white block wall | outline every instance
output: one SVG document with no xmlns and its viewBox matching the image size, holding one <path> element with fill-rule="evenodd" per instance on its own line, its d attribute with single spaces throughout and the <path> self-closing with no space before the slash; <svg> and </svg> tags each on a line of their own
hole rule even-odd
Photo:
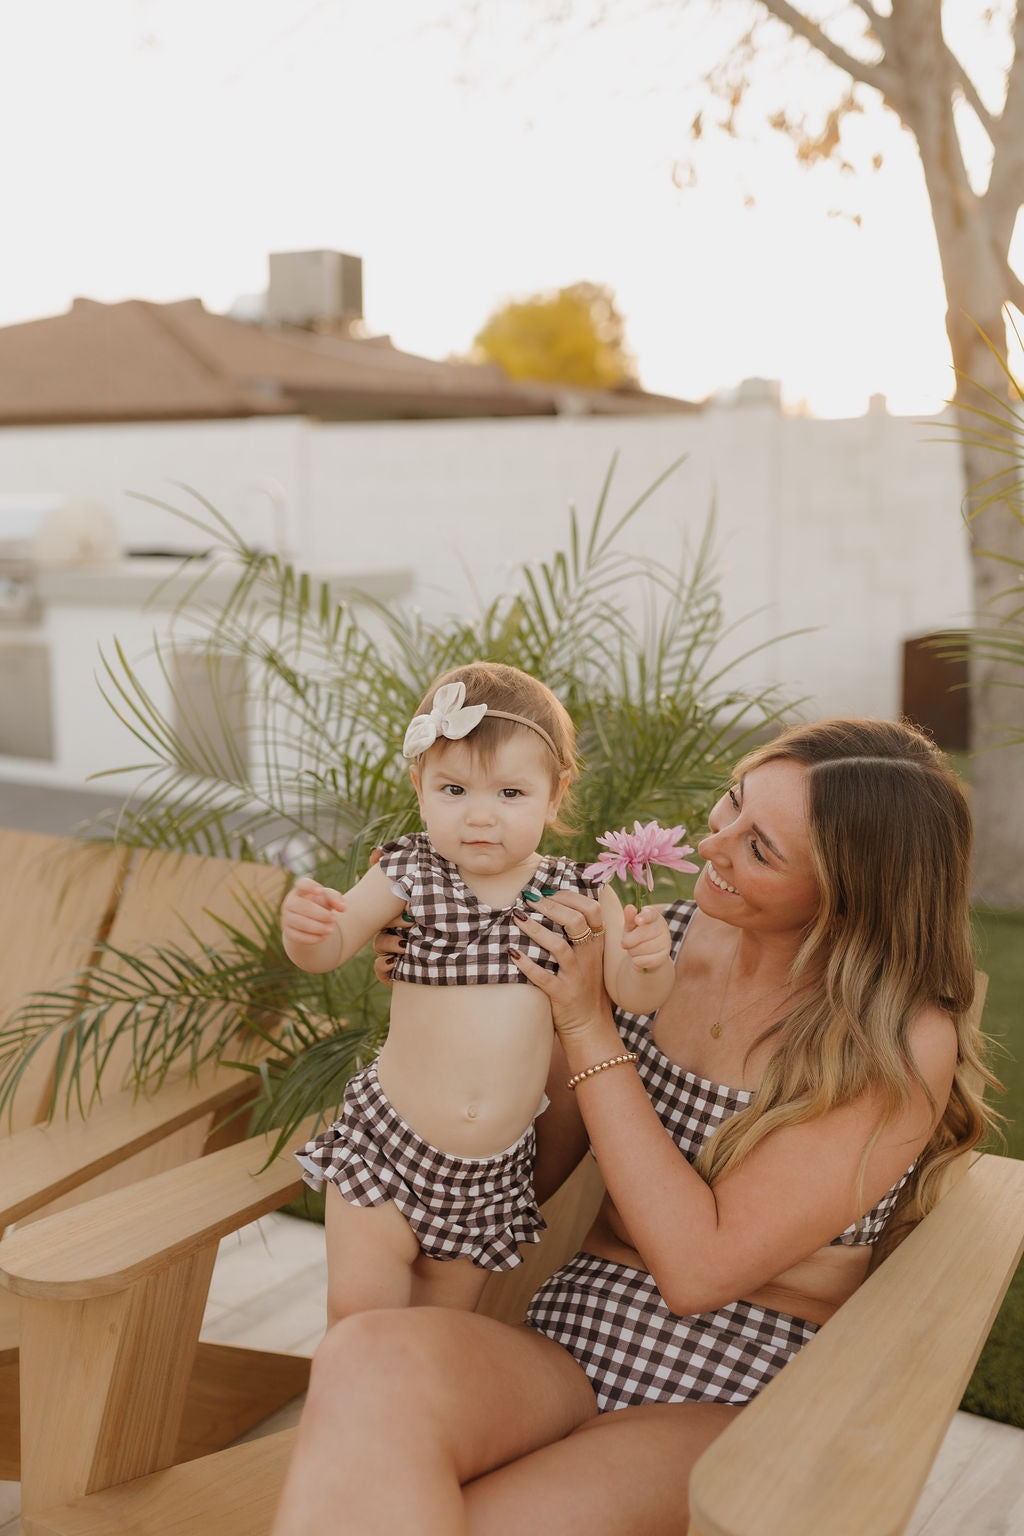
<svg viewBox="0 0 1024 1536">
<path fill-rule="evenodd" d="M 255 542 L 280 548 L 313 571 L 414 569 L 415 599 L 431 616 L 468 611 L 508 588 L 520 562 L 545 558 L 565 543 L 570 502 L 589 520 L 613 454 L 620 455 L 608 511 L 616 516 L 679 456 L 687 461 L 639 513 L 627 535 L 630 548 L 674 562 L 684 540 L 697 541 L 714 495 L 717 507 L 719 569 L 727 616 L 734 620 L 760 610 L 731 643 L 735 652 L 783 631 L 814 627 L 744 664 L 750 682 L 780 681 L 809 698 L 807 713 L 895 713 L 899 708 L 901 645 L 908 636 L 964 623 L 971 606 L 958 455 L 936 425 L 877 414 L 846 422 L 784 417 L 769 403 L 749 403 L 684 416 L 326 425 L 294 420 L 0 430 L 0 496 L 46 492 L 105 502 L 115 514 L 125 546 L 196 547 L 198 533 L 126 494 L 132 490 L 193 507 L 170 481 L 192 484 Z M 156 619 L 126 610 L 66 607 L 47 612 L 42 631 L 52 648 L 59 755 L 52 765 L 0 758 L 0 777 L 78 784 L 87 771 L 133 760 L 135 747 L 98 697 L 92 678 L 99 644 L 117 632 L 134 656 L 144 649 Z"/>
</svg>

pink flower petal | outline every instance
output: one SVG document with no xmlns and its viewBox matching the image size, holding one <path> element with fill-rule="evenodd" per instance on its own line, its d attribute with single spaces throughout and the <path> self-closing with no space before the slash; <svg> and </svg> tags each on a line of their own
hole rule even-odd
<svg viewBox="0 0 1024 1536">
<path fill-rule="evenodd" d="M 653 869 L 655 865 L 682 872 L 695 873 L 699 866 L 687 860 L 685 855 L 694 851 L 690 845 L 677 846 L 686 829 L 681 825 L 663 830 L 655 820 L 643 825 L 636 819 L 632 834 L 624 828 L 604 833 L 596 841 L 610 851 L 599 854 L 598 863 L 588 866 L 584 872 L 586 878 L 605 880 L 630 878 L 650 890 L 654 888 Z"/>
</svg>

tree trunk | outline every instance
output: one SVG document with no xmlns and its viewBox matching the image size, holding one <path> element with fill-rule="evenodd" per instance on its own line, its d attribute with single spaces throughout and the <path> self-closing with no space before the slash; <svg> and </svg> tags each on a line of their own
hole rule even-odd
<svg viewBox="0 0 1024 1536">
<path fill-rule="evenodd" d="M 892 7 L 891 63 L 898 68 L 903 94 L 898 110 L 917 141 L 933 216 L 947 299 L 946 325 L 957 375 L 956 404 L 957 424 L 963 434 L 963 462 L 968 509 L 976 512 L 969 526 L 976 625 L 992 629 L 1019 603 L 998 596 L 1016 582 L 1013 568 L 984 551 L 1024 560 L 1024 529 L 1000 498 L 983 510 L 975 511 L 995 486 L 985 483 L 1007 470 L 1008 459 L 976 439 L 978 433 L 1000 430 L 972 413 L 971 407 L 997 413 L 1008 394 L 1008 381 L 992 346 L 1005 358 L 1005 256 L 1020 190 L 1016 184 L 981 198 L 970 188 L 951 111 L 956 87 L 951 58 L 942 39 L 940 7 L 931 0 L 902 0 Z M 975 827 L 974 896 L 997 906 L 1024 906 L 1024 746 L 1005 744 L 1011 735 L 1024 739 L 1024 680 L 1019 666 L 973 658 L 970 666 L 971 794 Z"/>
<path fill-rule="evenodd" d="M 971 558 L 975 624 L 982 629 L 995 629 L 1020 607 L 1022 598 L 1017 570 L 997 555 L 1024 562 L 1024 529 L 1000 494 L 986 507 L 981 503 L 1008 483 L 1004 478 L 1010 461 L 991 446 L 976 440 L 979 432 L 999 433 L 1000 427 L 975 415 L 974 409 L 999 414 L 999 402 L 1008 400 L 1008 378 L 978 329 L 1004 354 L 1004 320 L 998 306 L 993 306 L 989 287 L 987 306 L 978 281 L 957 287 L 946 277 L 950 301 L 947 322 L 958 378 L 955 402 L 958 428 L 964 436 L 962 449 Z M 1020 665 L 974 655 L 968 671 L 972 753 L 969 765 L 975 837 L 972 889 L 975 897 L 997 907 L 1024 907 L 1024 679 Z"/>
<path fill-rule="evenodd" d="M 1019 664 L 976 657 L 970 663 L 971 762 L 972 806 L 975 828 L 973 887 L 975 897 L 997 907 L 1024 907 L 1024 678 Z M 1020 576 L 1013 567 L 984 553 L 987 549 L 1024 563 L 1024 529 L 1000 498 L 973 517 L 970 527 L 976 624 L 992 629 L 1021 606 Z M 987 448 L 966 440 L 963 455 L 969 507 L 972 492 L 994 474 L 1005 472 L 1007 461 Z M 979 339 L 963 370 L 972 380 L 999 371 L 992 391 L 1006 397 L 1007 379 Z M 972 390 L 966 385 L 957 391 L 958 418 L 965 431 L 977 430 L 977 419 L 960 408 L 971 402 Z"/>
</svg>

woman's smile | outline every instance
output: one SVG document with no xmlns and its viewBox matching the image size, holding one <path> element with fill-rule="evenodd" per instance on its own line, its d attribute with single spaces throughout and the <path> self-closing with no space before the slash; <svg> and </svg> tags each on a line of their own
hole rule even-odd
<svg viewBox="0 0 1024 1536">
<path fill-rule="evenodd" d="M 716 888 L 734 895 L 738 894 L 737 890 L 726 882 L 718 873 L 711 862 L 707 861 L 705 865 L 705 870 L 709 880 Z"/>
</svg>

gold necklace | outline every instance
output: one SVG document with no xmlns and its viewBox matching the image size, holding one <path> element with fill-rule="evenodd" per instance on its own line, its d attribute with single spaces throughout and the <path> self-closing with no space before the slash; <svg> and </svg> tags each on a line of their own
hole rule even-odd
<svg viewBox="0 0 1024 1536">
<path fill-rule="evenodd" d="M 712 1038 L 719 1039 L 722 1033 L 722 1018 L 726 997 L 738 954 L 740 940 L 738 936 L 733 952 L 719 1004 L 718 1012 L 715 1021 L 710 1027 L 710 1034 Z"/>
<path fill-rule="evenodd" d="M 709 1029 L 710 1036 L 716 1040 L 721 1037 L 723 1030 L 723 1023 L 729 1024 L 760 1002 L 789 986 L 788 980 L 776 985 L 733 1012 L 727 1019 L 723 1019 L 724 1008 L 741 941 L 738 939 L 734 949 L 720 1001 L 716 1019 Z"/>
</svg>

